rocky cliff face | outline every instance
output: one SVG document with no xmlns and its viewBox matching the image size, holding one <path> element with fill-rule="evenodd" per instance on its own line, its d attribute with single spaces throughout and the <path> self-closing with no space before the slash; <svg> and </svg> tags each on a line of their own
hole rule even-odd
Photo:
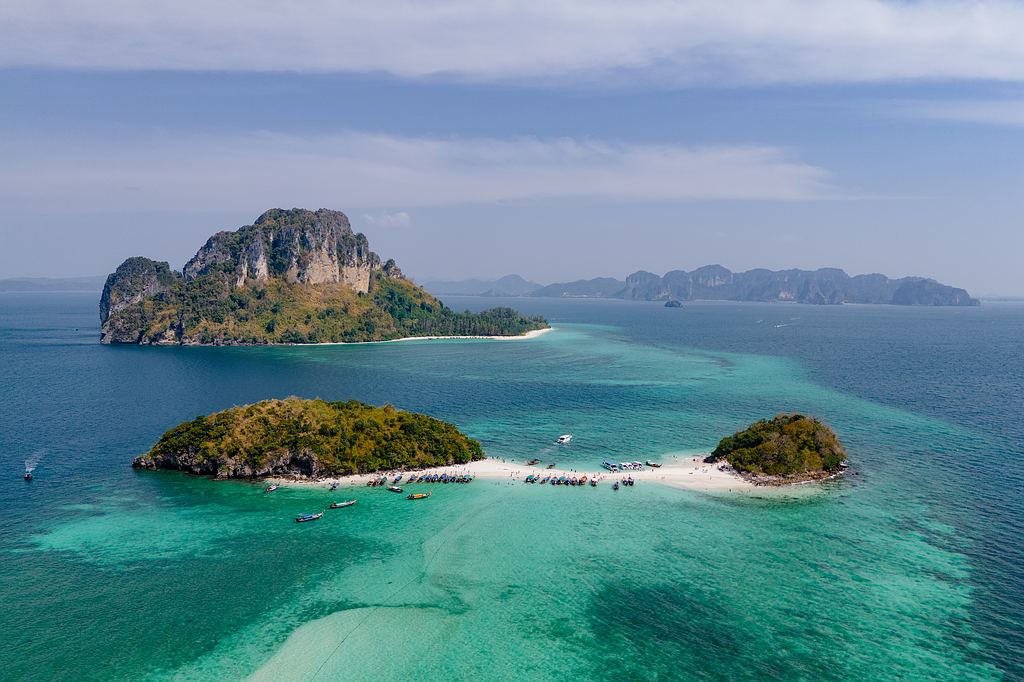
<svg viewBox="0 0 1024 682">
<path fill-rule="evenodd" d="M 132 257 L 123 262 L 115 272 L 108 276 L 100 299 L 101 343 L 140 343 L 143 332 L 154 320 L 150 310 L 142 304 L 147 299 L 156 298 L 169 292 L 182 278 L 181 274 L 172 270 L 167 262 L 158 262 L 142 257 Z"/>
<path fill-rule="evenodd" d="M 232 291 L 276 281 L 291 284 L 316 285 L 338 285 L 364 295 L 370 290 L 373 273 L 379 271 L 389 278 L 404 279 L 401 271 L 392 259 L 382 269 L 380 259 L 371 249 L 364 235 L 354 233 L 344 213 L 331 210 L 273 209 L 264 213 L 251 225 L 213 235 L 186 264 L 181 273 L 173 271 L 166 262 L 158 262 L 142 257 L 129 258 L 108 277 L 100 300 L 101 343 L 202 343 L 200 338 L 191 336 L 187 327 L 202 325 L 207 317 L 219 324 L 224 323 Z M 188 316 L 186 307 L 196 314 Z"/>
<path fill-rule="evenodd" d="M 101 343 L 218 345 L 295 344 L 389 340 L 410 336 L 455 335 L 515 336 L 548 326 L 542 318 L 528 318 L 508 309 L 498 308 L 478 313 L 456 313 L 406 278 L 393 259 L 384 263 L 370 248 L 364 235 L 354 233 L 345 214 L 332 210 L 276 209 L 265 212 L 252 225 L 212 235 L 179 274 L 166 264 L 139 257 L 126 260 L 107 280 L 101 300 Z"/>
<path fill-rule="evenodd" d="M 299 209 L 289 210 L 273 209 L 260 216 L 254 224 L 232 232 L 227 231 L 214 234 L 184 267 L 183 274 L 186 282 L 214 272 L 229 275 L 235 287 L 245 286 L 247 282 L 264 282 L 275 276 L 291 283 L 311 284 L 340 283 L 365 294 L 369 289 L 371 271 L 380 266 L 380 258 L 371 251 L 364 235 L 354 233 L 344 213 L 325 209 L 314 211 Z"/>
</svg>

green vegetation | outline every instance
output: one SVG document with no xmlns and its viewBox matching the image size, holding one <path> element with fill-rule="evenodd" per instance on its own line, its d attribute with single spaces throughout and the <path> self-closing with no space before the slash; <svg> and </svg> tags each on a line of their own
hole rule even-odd
<svg viewBox="0 0 1024 682">
<path fill-rule="evenodd" d="M 288 474 L 315 476 L 344 475 L 405 468 L 420 468 L 464 463 L 484 457 L 480 444 L 460 432 L 455 426 L 428 416 L 396 409 L 391 406 L 376 407 L 357 402 L 326 402 L 322 400 L 293 399 L 271 400 L 229 409 L 183 423 L 166 432 L 148 453 L 136 459 L 133 466 L 140 468 L 170 468 L 228 478 Z"/>
<path fill-rule="evenodd" d="M 235 288 L 230 283 L 230 278 L 219 272 L 207 273 L 191 281 L 178 280 L 166 291 L 145 299 L 120 313 L 122 319 L 132 319 L 130 327 L 142 330 L 143 339 L 167 339 L 167 329 L 175 330 L 172 336 L 184 343 L 217 344 L 231 343 L 248 344 L 378 341 L 413 336 L 512 336 L 547 327 L 543 318 L 524 316 L 508 308 L 497 308 L 478 313 L 457 313 L 408 280 L 390 277 L 377 270 L 372 276 L 369 294 L 359 293 L 344 284 L 290 284 L 279 278 Z"/>
<path fill-rule="evenodd" d="M 846 457 L 846 452 L 834 432 L 817 419 L 798 414 L 780 414 L 769 420 L 761 420 L 742 431 L 722 439 L 714 451 L 705 461 L 710 463 L 719 461 L 724 458 L 739 471 L 751 474 L 782 477 L 814 478 L 837 471 Z"/>
</svg>

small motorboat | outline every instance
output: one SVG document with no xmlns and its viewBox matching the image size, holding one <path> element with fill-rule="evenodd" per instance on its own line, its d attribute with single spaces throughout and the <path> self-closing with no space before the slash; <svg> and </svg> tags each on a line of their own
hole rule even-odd
<svg viewBox="0 0 1024 682">
<path fill-rule="evenodd" d="M 305 522 L 317 520 L 323 516 L 323 512 L 312 514 L 306 514 L 300 515 L 295 518 L 295 521 L 300 523 Z"/>
<path fill-rule="evenodd" d="M 660 468 L 662 465 L 659 463 L 653 462 L 650 460 L 646 460 L 645 464 L 650 467 L 655 468 Z"/>
<path fill-rule="evenodd" d="M 430 490 L 426 493 L 415 493 L 408 495 L 406 499 L 411 500 L 416 500 L 428 498 L 431 494 Z"/>
<path fill-rule="evenodd" d="M 546 469 L 553 469 L 555 465 L 554 463 L 547 465 Z"/>
<path fill-rule="evenodd" d="M 597 486 L 597 482 L 596 478 L 590 480 L 590 485 L 591 487 L 595 487 Z"/>
<path fill-rule="evenodd" d="M 390 492 L 400 493 L 404 492 L 402 488 L 397 486 L 389 486 L 388 485 L 387 490 L 392 491 Z"/>
<path fill-rule="evenodd" d="M 276 490 L 280 487 L 279 484 L 273 484 L 265 488 L 264 493 L 268 493 L 272 492 Z"/>
<path fill-rule="evenodd" d="M 527 462 L 528 467 L 529 466 L 533 466 L 541 462 L 542 461 L 538 458 L 534 458 Z"/>
<path fill-rule="evenodd" d="M 620 486 L 618 482 L 615 482 L 612 487 L 613 487 L 613 490 L 619 490 Z"/>
<path fill-rule="evenodd" d="M 23 477 L 25 481 L 30 481 L 33 479 L 33 475 L 31 471 L 26 471 Z"/>
<path fill-rule="evenodd" d="M 556 441 L 557 444 L 568 444 L 573 438 L 573 434 L 565 434 L 558 437 Z"/>
<path fill-rule="evenodd" d="M 338 509 L 347 507 L 356 504 L 357 500 L 347 500 L 349 501 L 337 502 L 332 502 L 328 508 L 334 509 Z"/>
</svg>

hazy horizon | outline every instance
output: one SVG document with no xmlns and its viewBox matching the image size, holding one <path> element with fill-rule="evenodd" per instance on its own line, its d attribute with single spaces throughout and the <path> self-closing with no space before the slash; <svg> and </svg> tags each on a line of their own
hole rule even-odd
<svg viewBox="0 0 1024 682">
<path fill-rule="evenodd" d="M 1024 250 L 1024 162 L 1024 50 L 1012 27 L 1024 25 L 1024 7 L 1003 3 L 891 3 L 874 0 L 814 4 L 783 0 L 769 13 L 699 3 L 650 3 L 625 9 L 603 1 L 566 13 L 548 3 L 407 5 L 297 9 L 285 23 L 272 10 L 228 2 L 186 14 L 157 2 L 127 12 L 118 2 L 65 5 L 14 3 L 0 9 L 0 202 L 0 277 L 93 275 L 112 272 L 127 256 L 142 255 L 180 267 L 215 231 L 247 225 L 269 207 L 335 208 L 346 212 L 375 250 L 418 278 L 458 279 L 514 273 L 542 282 L 686 269 L 717 262 L 733 270 L 838 267 L 852 274 L 930 277 L 980 295 L 1024 295 L 1017 259 Z M 453 26 L 441 6 L 461 17 Z"/>
</svg>

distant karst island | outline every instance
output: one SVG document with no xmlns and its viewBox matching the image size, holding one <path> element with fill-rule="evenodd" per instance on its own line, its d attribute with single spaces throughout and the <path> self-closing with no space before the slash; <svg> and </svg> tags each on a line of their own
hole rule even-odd
<svg viewBox="0 0 1024 682">
<path fill-rule="evenodd" d="M 270 400 L 228 409 L 182 423 L 166 432 L 150 451 L 134 459 L 132 467 L 144 469 L 167 469 L 212 476 L 220 479 L 277 476 L 316 479 L 329 476 L 342 476 L 389 470 L 446 466 L 466 463 L 484 458 L 480 444 L 462 433 L 453 425 L 425 415 L 396 409 L 390 405 L 375 407 L 355 401 L 331 402 L 293 398 Z"/>
<path fill-rule="evenodd" d="M 846 465 L 846 452 L 835 433 L 818 419 L 800 414 L 779 414 L 772 418 L 758 421 L 747 428 L 721 440 L 716 448 L 704 461 L 709 464 L 725 460 L 741 475 L 758 484 L 776 485 L 828 478 L 841 472 Z"/>
<path fill-rule="evenodd" d="M 335 210 L 271 209 L 262 214 L 253 224 L 213 235 L 179 273 L 165 263 L 138 256 L 126 260 L 106 280 L 100 301 L 101 343 L 212 345 L 287 344 L 382 341 L 414 337 L 513 337 L 548 328 L 544 318 L 524 316 L 509 308 L 495 308 L 478 313 L 456 312 L 406 278 L 392 259 L 384 262 L 370 249 L 365 235 L 354 233 L 345 214 Z"/>
<path fill-rule="evenodd" d="M 931 279 L 920 277 L 889 278 L 883 274 L 850 275 L 838 268 L 823 268 L 811 271 L 795 269 L 775 271 L 764 269 L 734 272 L 720 265 L 708 265 L 689 272 L 675 269 L 662 276 L 646 271 L 635 272 L 622 280 L 610 276 L 545 285 L 535 284 L 515 275 L 510 275 L 494 281 L 468 280 L 461 282 L 426 282 L 423 287 L 436 294 L 497 295 L 572 298 L 606 298 L 651 301 L 682 301 L 709 300 L 767 302 L 777 301 L 824 305 L 836 305 L 847 303 L 934 306 L 976 306 L 980 303 L 963 289 L 945 285 Z"/>
</svg>

